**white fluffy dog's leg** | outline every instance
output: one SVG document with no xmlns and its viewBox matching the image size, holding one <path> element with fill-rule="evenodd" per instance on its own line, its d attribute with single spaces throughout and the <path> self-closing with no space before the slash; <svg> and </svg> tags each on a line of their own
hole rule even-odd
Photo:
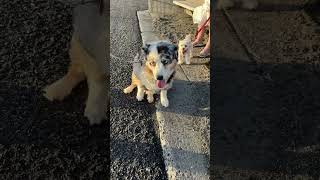
<svg viewBox="0 0 320 180">
<path fill-rule="evenodd" d="M 178 64 L 183 64 L 184 60 L 183 61 L 184 56 L 183 58 L 183 52 L 181 51 L 179 51 L 178 56 Z"/>
<path fill-rule="evenodd" d="M 138 101 L 142 101 L 144 98 L 144 87 L 142 85 L 138 85 L 137 88 L 138 89 L 137 92 L 136 98 Z"/>
<path fill-rule="evenodd" d="M 188 64 L 189 66 L 190 62 L 190 58 L 191 60 L 190 53 L 189 51 L 188 54 L 185 55 L 185 60 L 187 65 Z"/>
<path fill-rule="evenodd" d="M 242 0 L 242 7 L 250 10 L 255 9 L 256 9 L 258 5 L 258 1 L 256 0 Z"/>
<path fill-rule="evenodd" d="M 230 8 L 234 6 L 234 1 L 232 0 L 218 0 L 217 5 L 217 9 L 228 8 Z"/>
<path fill-rule="evenodd" d="M 58 80 L 50 85 L 46 87 L 45 87 L 44 91 L 45 91 L 44 95 L 47 99 L 51 101 L 56 100 L 63 100 L 66 96 L 70 94 L 73 88 L 81 81 L 85 79 L 85 77 L 84 73 L 83 73 L 80 65 L 72 61 L 71 61 L 69 69 L 66 75 L 62 78 Z"/>
<path fill-rule="evenodd" d="M 169 105 L 169 101 L 167 97 L 167 90 L 161 90 L 160 95 L 160 99 L 161 103 L 164 107 L 168 107 Z"/>
</svg>

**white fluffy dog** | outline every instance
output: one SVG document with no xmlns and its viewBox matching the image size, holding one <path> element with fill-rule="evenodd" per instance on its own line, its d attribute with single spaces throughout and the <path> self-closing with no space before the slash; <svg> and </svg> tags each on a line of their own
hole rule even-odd
<svg viewBox="0 0 320 180">
<path fill-rule="evenodd" d="M 186 64 L 190 64 L 190 60 L 192 57 L 193 46 L 192 45 L 191 34 L 190 34 L 186 36 L 184 40 L 179 41 L 178 50 L 178 64 L 184 64 L 182 63 L 186 62 Z"/>
<path fill-rule="evenodd" d="M 258 1 L 256 0 L 220 0 L 216 3 L 218 3 L 217 6 L 218 9 L 226 8 L 230 8 L 234 6 L 236 2 L 237 3 L 241 3 L 243 8 L 251 10 L 254 9 L 256 9 L 258 5 Z"/>
</svg>

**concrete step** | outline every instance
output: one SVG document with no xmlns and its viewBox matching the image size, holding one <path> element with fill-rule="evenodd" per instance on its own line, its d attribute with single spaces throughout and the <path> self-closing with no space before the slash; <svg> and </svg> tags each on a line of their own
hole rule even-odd
<svg viewBox="0 0 320 180">
<path fill-rule="evenodd" d="M 199 6 L 203 4 L 203 1 L 191 0 L 187 0 L 189 1 L 173 1 L 173 5 L 174 4 L 185 9 L 185 13 L 186 13 L 191 16 L 192 16 L 194 9 Z"/>
</svg>

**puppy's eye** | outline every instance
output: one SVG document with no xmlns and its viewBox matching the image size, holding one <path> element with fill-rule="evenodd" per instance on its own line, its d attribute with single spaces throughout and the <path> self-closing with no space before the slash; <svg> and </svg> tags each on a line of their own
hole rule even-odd
<svg viewBox="0 0 320 180">
<path fill-rule="evenodd" d="M 151 66 L 155 66 L 157 64 L 153 61 L 151 62 L 150 63 Z"/>
<path fill-rule="evenodd" d="M 162 60 L 162 62 L 165 66 L 168 62 L 168 60 Z"/>
<path fill-rule="evenodd" d="M 184 46 L 187 47 L 187 45 Z"/>
</svg>

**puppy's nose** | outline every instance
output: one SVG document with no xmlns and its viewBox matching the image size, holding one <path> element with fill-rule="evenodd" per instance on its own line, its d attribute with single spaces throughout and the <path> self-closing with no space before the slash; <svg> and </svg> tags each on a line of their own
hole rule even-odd
<svg viewBox="0 0 320 180">
<path fill-rule="evenodd" d="M 163 80 L 163 76 L 157 76 L 157 80 Z"/>
</svg>

